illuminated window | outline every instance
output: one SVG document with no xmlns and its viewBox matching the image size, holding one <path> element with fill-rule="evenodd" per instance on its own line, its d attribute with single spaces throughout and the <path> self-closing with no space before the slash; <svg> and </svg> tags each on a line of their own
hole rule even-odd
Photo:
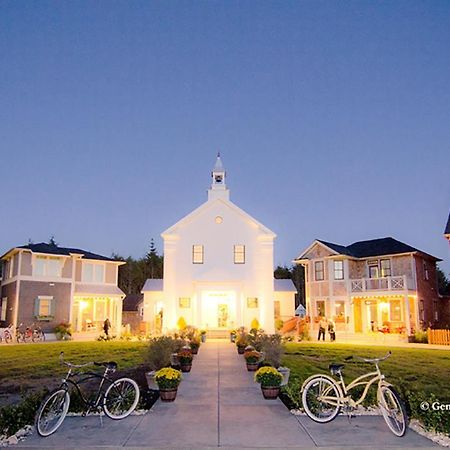
<svg viewBox="0 0 450 450">
<path fill-rule="evenodd" d="M 381 259 L 380 263 L 381 269 L 381 277 L 386 277 L 391 276 L 391 264 L 389 259 Z"/>
<path fill-rule="evenodd" d="M 390 303 L 390 320 L 393 321 L 398 321 L 398 322 L 402 320 L 401 304 L 401 300 L 391 300 Z"/>
<path fill-rule="evenodd" d="M 316 301 L 316 313 L 317 317 L 324 317 L 325 315 L 325 302 L 322 300 L 318 300 L 320 301 Z"/>
<path fill-rule="evenodd" d="M 247 308 L 258 308 L 258 298 L 254 297 L 251 297 L 247 298 Z"/>
<path fill-rule="evenodd" d="M 234 248 L 234 263 L 237 264 L 244 264 L 245 262 L 245 246 L 243 245 L 235 245 Z"/>
<path fill-rule="evenodd" d="M 334 261 L 334 279 L 337 280 L 343 280 L 344 278 L 344 262 L 342 261 Z"/>
<path fill-rule="evenodd" d="M 0 319 L 1 321 L 5 321 L 6 320 L 7 306 L 7 297 L 3 297 L 2 299 L 1 306 L 0 315 Z"/>
<path fill-rule="evenodd" d="M 335 305 L 335 316 L 338 318 L 343 318 L 345 314 L 345 311 L 344 302 L 336 302 Z"/>
<path fill-rule="evenodd" d="M 179 300 L 179 307 L 182 308 L 190 308 L 190 298 L 186 297 L 180 297 Z"/>
<path fill-rule="evenodd" d="M 193 245 L 192 256 L 192 260 L 193 264 L 203 264 L 204 262 L 204 250 L 203 245 Z"/>
<path fill-rule="evenodd" d="M 317 261 L 314 266 L 315 268 L 315 279 L 316 281 L 320 281 L 324 280 L 324 265 L 323 261 Z"/>
</svg>

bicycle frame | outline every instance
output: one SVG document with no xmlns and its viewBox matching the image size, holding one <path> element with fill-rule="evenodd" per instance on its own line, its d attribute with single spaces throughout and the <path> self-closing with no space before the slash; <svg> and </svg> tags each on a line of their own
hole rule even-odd
<svg viewBox="0 0 450 450">
<path fill-rule="evenodd" d="M 103 395 L 102 389 L 105 383 L 106 382 L 112 384 L 113 380 L 107 376 L 108 370 L 106 368 L 103 375 L 94 372 L 72 373 L 72 368 L 69 368 L 68 373 L 62 381 L 61 387 L 69 391 L 69 386 L 71 385 L 75 387 L 82 401 L 86 407 L 84 414 L 88 414 L 91 409 L 98 408 Z M 84 383 L 96 378 L 100 378 L 101 380 L 96 393 L 94 401 L 89 401 L 84 395 L 80 387 Z M 70 378 L 76 376 L 82 377 L 76 380 Z"/>
</svg>

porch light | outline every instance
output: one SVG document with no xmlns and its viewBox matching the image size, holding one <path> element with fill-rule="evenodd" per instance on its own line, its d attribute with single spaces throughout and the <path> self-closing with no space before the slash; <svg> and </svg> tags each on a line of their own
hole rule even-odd
<svg viewBox="0 0 450 450">
<path fill-rule="evenodd" d="M 385 302 L 380 302 L 379 307 L 380 305 L 380 309 L 384 310 L 382 309 L 387 310 L 388 308 L 389 304 Z"/>
<path fill-rule="evenodd" d="M 88 302 L 87 302 L 83 300 L 81 300 L 80 303 L 80 310 L 82 310 L 86 308 L 87 306 L 88 308 Z"/>
</svg>

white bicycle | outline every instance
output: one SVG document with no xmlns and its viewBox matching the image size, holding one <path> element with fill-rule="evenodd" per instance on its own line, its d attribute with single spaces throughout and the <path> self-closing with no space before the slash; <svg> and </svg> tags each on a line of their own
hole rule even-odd
<svg viewBox="0 0 450 450">
<path fill-rule="evenodd" d="M 377 383 L 377 395 L 378 405 L 385 421 L 389 428 L 396 436 L 401 437 L 406 433 L 408 419 L 404 405 L 399 395 L 392 385 L 388 383 L 379 368 L 379 363 L 392 355 L 389 351 L 384 357 L 370 359 L 355 357 L 363 362 L 375 364 L 376 370 L 358 377 L 346 385 L 342 376 L 342 370 L 345 364 L 330 364 L 329 368 L 332 376 L 340 376 L 338 381 L 328 375 L 320 374 L 309 377 L 303 384 L 301 390 L 301 398 L 305 413 L 313 420 L 320 423 L 326 423 L 332 421 L 339 413 L 343 406 L 348 414 L 364 401 L 371 385 Z M 350 391 L 358 386 L 365 386 L 361 395 L 356 401 L 351 397 Z M 350 357 L 345 360 L 353 359 Z"/>
</svg>

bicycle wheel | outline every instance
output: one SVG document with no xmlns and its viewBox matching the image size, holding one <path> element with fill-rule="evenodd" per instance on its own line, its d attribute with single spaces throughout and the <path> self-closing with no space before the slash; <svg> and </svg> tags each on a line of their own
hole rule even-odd
<svg viewBox="0 0 450 450">
<path fill-rule="evenodd" d="M 113 382 L 106 391 L 103 402 L 103 408 L 106 415 L 112 419 L 118 420 L 126 417 L 133 412 L 137 405 L 139 400 L 139 389 L 137 384 L 134 380 L 127 378 L 122 378 Z"/>
<path fill-rule="evenodd" d="M 61 388 L 49 394 L 42 403 L 38 411 L 35 422 L 35 426 L 37 431 L 40 436 L 47 437 L 56 431 L 62 423 L 68 411 L 70 403 L 70 395 L 66 389 Z"/>
<path fill-rule="evenodd" d="M 319 376 L 312 378 L 305 386 L 302 393 L 302 401 L 303 407 L 307 415 L 313 420 L 320 423 L 324 423 L 332 421 L 338 414 L 340 410 L 340 391 L 335 382 L 330 379 L 323 377 L 319 375 Z"/>
<path fill-rule="evenodd" d="M 380 386 L 378 392 L 379 399 L 378 402 L 384 419 L 389 428 L 396 436 L 401 437 L 405 434 L 407 426 L 407 416 L 405 408 L 398 394 L 392 386 Z"/>
</svg>

